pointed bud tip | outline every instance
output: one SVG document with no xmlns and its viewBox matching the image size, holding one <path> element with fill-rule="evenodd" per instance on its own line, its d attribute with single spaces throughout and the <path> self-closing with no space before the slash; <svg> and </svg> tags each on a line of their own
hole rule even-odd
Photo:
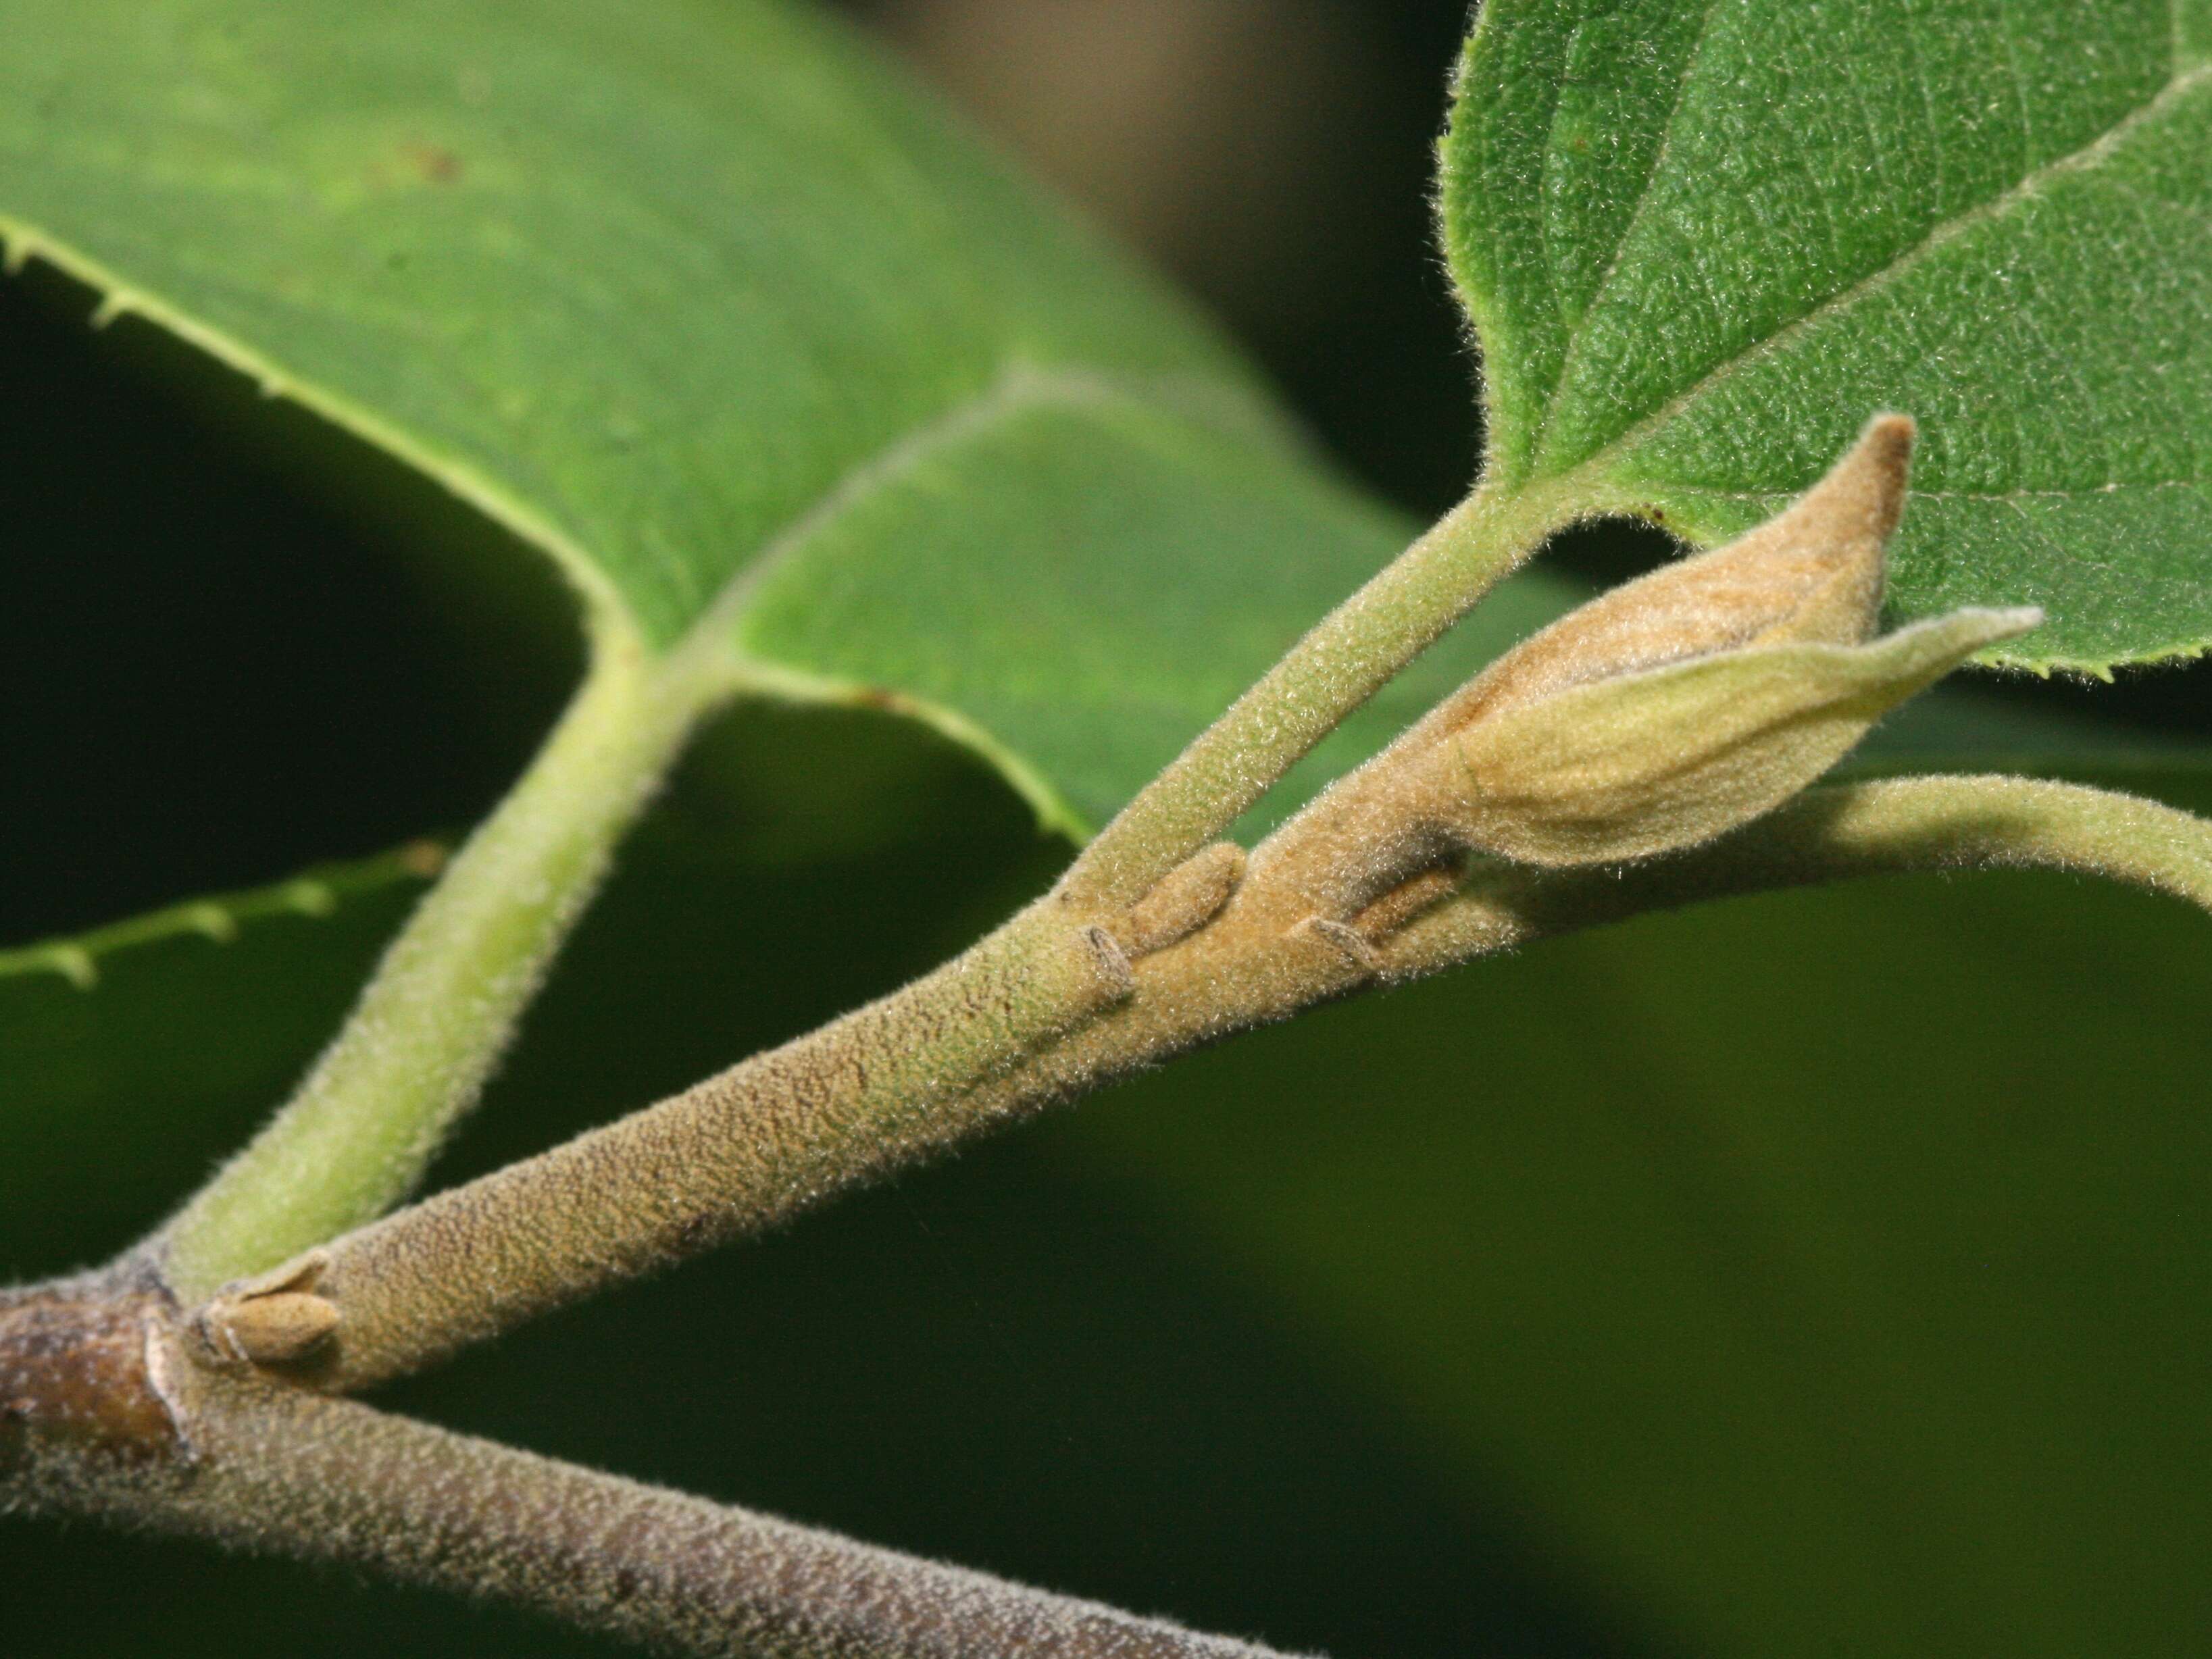
<svg viewBox="0 0 2212 1659">
<path fill-rule="evenodd" d="M 1887 471 L 1900 470 L 1908 465 L 1917 438 L 1917 423 L 1911 416 L 1887 410 L 1872 417 L 1863 431 L 1856 447 L 1865 451 Z"/>
<path fill-rule="evenodd" d="M 1871 419 L 1851 449 L 1802 497 L 1792 514 L 1801 525 L 1820 525 L 1824 539 L 1838 545 L 1867 540 L 1883 544 L 1894 532 L 1903 514 L 1917 428 L 1911 416 L 1886 412 Z"/>
<path fill-rule="evenodd" d="M 1885 411 L 1869 420 L 1854 444 L 1817 483 L 1783 512 L 1721 548 L 1680 561 L 1612 590 L 1567 615 L 1504 655 L 1437 708 L 1417 732 L 1455 732 L 1486 715 L 1577 684 L 1759 642 L 1812 641 L 1852 644 L 1872 637 L 1879 623 L 1886 574 L 1886 547 L 1903 514 L 1917 426 L 1906 415 Z"/>
</svg>

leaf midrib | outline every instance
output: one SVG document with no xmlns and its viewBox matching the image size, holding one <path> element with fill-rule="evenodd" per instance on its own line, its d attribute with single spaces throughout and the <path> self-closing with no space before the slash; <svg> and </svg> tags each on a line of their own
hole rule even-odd
<svg viewBox="0 0 2212 1659">
<path fill-rule="evenodd" d="M 1533 463 L 1538 477 L 1575 472 L 1595 477 L 1617 464 L 1717 385 L 1752 367 L 1827 317 L 1883 289 L 1933 252 L 1980 224 L 1996 219 L 2033 196 L 2053 175 L 2096 167 L 2130 137 L 2212 78 L 2212 62 L 2172 75 L 2154 96 L 2132 110 L 2088 143 L 2034 168 L 2002 194 L 1936 224 L 1917 242 L 1870 272 L 1703 373 L 1697 380 L 1590 454 L 1562 468 L 1545 469 L 1540 453 Z M 1569 351 L 1547 405 L 1547 418 L 1572 363 Z M 1634 228 L 1633 219 L 1621 239 L 1625 245 Z"/>
<path fill-rule="evenodd" d="M 987 386 L 855 463 L 733 574 L 668 652 L 672 673 L 684 678 L 687 658 L 703 658 L 705 677 L 728 695 L 746 694 L 787 702 L 860 704 L 884 708 L 917 721 L 986 761 L 1030 807 L 1043 829 L 1082 842 L 1093 826 L 1041 770 L 984 725 L 955 708 L 902 688 L 887 701 L 883 689 L 752 653 L 736 642 L 738 629 L 755 594 L 845 517 L 896 485 L 928 461 L 1037 410 L 1152 407 L 1139 393 L 1141 386 L 1182 418 L 1226 431 L 1227 420 L 1210 421 L 1171 395 L 1172 383 L 1066 366 L 1046 367 L 1017 361 L 1006 364 Z"/>
<path fill-rule="evenodd" d="M 1062 365 L 1042 366 L 1016 360 L 1004 363 L 981 390 L 959 399 L 847 467 L 836 481 L 764 543 L 707 604 L 672 649 L 686 649 L 692 637 L 733 631 L 754 593 L 842 518 L 934 457 L 1030 412 L 1044 409 L 1092 409 L 1140 403 L 1133 379 L 1096 369 Z"/>
</svg>

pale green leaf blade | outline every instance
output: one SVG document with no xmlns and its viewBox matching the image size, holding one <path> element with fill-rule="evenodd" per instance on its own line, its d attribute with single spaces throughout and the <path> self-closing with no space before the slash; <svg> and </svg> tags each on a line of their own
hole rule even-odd
<svg viewBox="0 0 2212 1659">
<path fill-rule="evenodd" d="M 1006 766 L 1048 816 L 1072 827 L 1108 811 L 1323 609 L 1389 556 L 1400 532 L 1322 475 L 1218 339 L 1143 275 L 1042 199 L 859 40 L 782 0 L 404 0 L 373 8 L 248 0 L 29 0 L 13 9 L 0 82 L 0 230 L 15 258 L 46 258 L 94 285 L 110 314 L 141 314 L 433 477 L 557 561 L 609 627 L 665 648 L 709 623 L 740 632 L 761 689 L 906 707 L 963 736 Z M 832 635 L 799 589 L 850 596 Z M 1178 659 L 1158 646 L 1160 630 L 1212 647 Z M 958 515 L 990 503 L 989 532 L 961 537 Z M 955 559 L 951 591 L 916 570 Z"/>
<path fill-rule="evenodd" d="M 1497 0 L 1471 38 L 1445 161 L 1447 242 L 1486 350 L 1492 467 L 1505 483 L 1579 470 L 1595 497 L 1659 519 L 1698 542 L 1719 540 L 1759 520 L 1816 477 L 1874 410 L 1902 409 L 1923 422 L 1914 498 L 1894 550 L 1893 607 L 1910 619 L 1971 604 L 2039 604 L 2051 621 L 1990 660 L 2083 668 L 2203 651 L 2212 633 L 2212 9 L 2201 0 L 1942 0 L 1810 8 L 1746 0 Z"/>
<path fill-rule="evenodd" d="M 1112 384 L 1066 374 L 1025 376 L 992 395 L 938 442 L 923 441 L 760 568 L 744 590 L 735 636 L 750 659 L 788 672 L 795 692 L 912 711 L 988 753 L 1042 807 L 1079 833 L 1102 822 L 1317 618 L 1402 544 L 1390 520 L 1371 507 L 1301 473 L 1237 435 L 1195 429 L 1179 416 Z M 1419 713 L 1411 686 L 1364 722 L 1370 746 L 1384 734 L 1375 726 Z"/>
</svg>

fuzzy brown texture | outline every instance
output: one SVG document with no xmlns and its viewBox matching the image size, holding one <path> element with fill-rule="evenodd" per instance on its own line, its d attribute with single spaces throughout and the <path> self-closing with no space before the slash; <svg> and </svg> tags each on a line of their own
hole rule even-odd
<svg viewBox="0 0 2212 1659">
<path fill-rule="evenodd" d="M 1490 723 L 1692 659 L 1784 643 L 1837 650 L 1872 629 L 1881 588 L 1882 539 L 1897 522 L 1912 434 L 1909 422 L 1886 416 L 1805 500 L 1743 541 L 1598 600 L 1510 653 L 1372 763 L 1337 786 L 1248 856 L 1223 843 L 1200 851 L 1120 914 L 1082 919 L 1066 884 L 973 951 L 905 991 L 612 1126 L 417 1205 L 335 1242 L 313 1292 L 332 1309 L 270 1309 L 261 1358 L 325 1389 L 346 1392 L 416 1368 L 565 1302 L 789 1218 L 811 1204 L 992 1127 L 1191 1047 L 1376 982 L 1407 977 L 1613 909 L 1626 893 L 1661 904 L 1686 866 L 1650 860 L 1590 880 L 1558 879 L 1485 856 L 1455 793 L 1466 785 L 1456 722 Z M 234 1345 L 246 1293 L 307 1289 L 284 1276 L 233 1291 L 228 1313 Z M 277 1349 L 302 1334 L 316 1344 L 293 1358 Z"/>
<path fill-rule="evenodd" d="M 1491 865 L 1393 942 L 1390 975 L 1410 979 L 1466 959 L 1467 955 L 1731 895 L 1923 871 L 2043 870 L 2092 876 L 2145 889 L 2212 912 L 2212 823 L 2155 801 L 2064 782 L 1988 775 L 1929 775 L 1815 788 L 1757 822 L 1705 847 L 1623 869 L 1558 874 Z"/>
<path fill-rule="evenodd" d="M 734 1236 L 774 1226 L 807 1206 L 970 1133 L 963 1104 L 976 1085 L 1040 1043 L 1129 994 L 1127 956 L 1103 927 L 1068 924 L 1040 908 L 908 988 L 618 1122 L 406 1209 L 333 1243 L 316 1290 L 340 1315 L 333 1334 L 293 1368 L 297 1377 L 331 1389 L 352 1389 L 414 1369 L 567 1301 L 678 1261 Z"/>
<path fill-rule="evenodd" d="M 1181 945 L 1136 963 L 1137 994 L 986 1085 L 978 1118 L 1015 1116 L 1074 1097 L 1230 1034 L 1372 986 L 1407 982 L 1469 960 L 1573 931 L 1726 896 L 1932 869 L 2039 869 L 2094 875 L 2160 892 L 2212 913 L 2212 823 L 2160 804 L 2075 785 L 1989 775 L 1901 779 L 1816 789 L 1711 844 L 1626 866 L 1558 872 L 1478 859 L 1455 887 L 1424 880 L 1414 914 L 1390 929 L 1358 929 L 1361 949 L 1310 920 L 1285 926 L 1285 904 L 1261 853 L 1226 914 Z"/>
<path fill-rule="evenodd" d="M 1858 653 L 1879 607 L 1882 547 L 1900 506 L 1911 427 L 1889 416 L 1805 501 L 1738 544 L 1607 595 L 1513 652 L 1253 852 L 1202 845 L 1388 653 L 1323 680 L 1329 694 L 1240 758 L 1234 718 L 1193 748 L 1120 845 L 969 952 L 902 992 L 609 1127 L 376 1222 L 180 1311 L 163 1279 L 161 1241 L 106 1274 L 0 1297 L 0 1506 L 97 1516 L 261 1551 L 373 1566 L 427 1584 L 512 1602 L 669 1650 L 757 1659 L 1276 1659 L 1267 1650 L 447 1432 L 337 1398 L 602 1286 L 654 1269 L 979 1132 L 1221 1036 L 1370 985 L 1405 980 L 1539 937 L 1708 896 L 1898 870 L 2020 865 L 2096 872 L 2212 906 L 2212 825 L 2154 804 L 2064 785 L 1993 778 L 1919 779 L 1724 802 L 1692 823 L 1667 801 L 1705 788 L 1694 728 L 1746 726 L 1705 745 L 1765 741 L 1773 720 L 1730 707 L 1731 677 Z M 1595 869 L 1509 861 L 1468 802 L 1494 811 L 1552 738 L 1527 719 L 1548 708 L 1588 750 L 1598 691 L 1645 712 L 1596 733 L 1594 794 L 1553 755 L 1522 796 L 1562 795 L 1568 813 L 1668 819 L 1702 839 L 1757 811 L 1766 816 L 1687 849 Z M 1400 645 L 1468 577 L 1443 537 L 1409 587 L 1382 582 L 1302 645 L 1306 674 L 1364 640 Z M 1655 792 L 1605 750 L 1656 730 L 1662 781 Z M 1970 642 L 1871 686 L 1869 704 L 1943 670 Z M 1648 825 L 1610 846 L 1674 848 Z"/>
<path fill-rule="evenodd" d="M 328 1265 L 327 1253 L 318 1250 L 270 1273 L 241 1283 L 211 1298 L 195 1316 L 192 1328 L 204 1352 L 219 1363 L 273 1366 L 300 1361 L 315 1351 L 333 1334 L 341 1319 L 337 1306 L 317 1291 Z"/>
<path fill-rule="evenodd" d="M 194 1338 L 154 1287 L 112 1278 L 0 1297 L 0 1397 L 9 1403 L 11 1465 L 0 1465 L 0 1498 L 15 1505 L 94 1514 L 263 1551 L 368 1565 L 418 1581 L 541 1609 L 598 1628 L 685 1652 L 777 1659 L 1261 1659 L 1267 1650 L 853 1542 L 836 1535 L 469 1439 L 192 1358 Z M 1285 927 L 1285 898 L 1261 856 L 1213 923 L 1134 963 L 1135 993 L 1033 1046 L 1024 1060 L 970 1085 L 959 1118 L 969 1129 L 1079 1093 L 1212 1038 L 1376 981 L 1400 981 L 1547 934 L 1717 895 L 1932 866 L 2051 866 L 2125 879 L 2212 908 L 2212 834 L 2200 819 L 2154 804 L 2073 786 L 1996 778 L 1926 778 L 1818 790 L 1713 844 L 1620 871 L 1554 872 L 1477 860 L 1455 891 L 1425 893 L 1425 908 L 1364 929 L 1310 916 Z M 327 1284 L 302 1269 L 269 1284 Z"/>
<path fill-rule="evenodd" d="M 1465 878 L 1468 860 L 1464 852 L 1452 848 L 1423 868 L 1419 873 L 1392 887 L 1352 915 L 1346 925 L 1370 943 L 1383 940 L 1455 893 Z"/>
<path fill-rule="evenodd" d="M 0 1294 L 0 1478 L 36 1485 L 41 1467 L 55 1459 L 83 1460 L 131 1470 L 155 1465 L 181 1455 L 183 1437 L 149 1362 L 148 1329 L 163 1305 L 157 1293 L 118 1275 L 106 1275 Z M 5 1507 L 10 1486 L 0 1485 L 0 1507 Z"/>
<path fill-rule="evenodd" d="M 1916 427 L 1907 416 L 1875 416 L 1856 443 L 1814 486 L 1781 514 L 1718 550 L 1671 563 L 1587 602 L 1502 657 L 1410 730 L 1405 746 L 1420 748 L 1498 709 L 1525 704 L 1577 685 L 1758 644 L 1803 641 L 1853 645 L 1872 635 L 1879 618 L 1885 579 L 1885 550 L 1905 507 Z"/>
<path fill-rule="evenodd" d="M 1131 957 L 1141 957 L 1179 942 L 1217 915 L 1243 878 L 1248 859 L 1243 848 L 1224 841 L 1206 847 L 1170 872 L 1133 907 L 1114 933 Z"/>
<path fill-rule="evenodd" d="M 662 1649 L 738 1659 L 1261 1659 L 1268 1650 L 865 1544 L 815 1528 L 556 1462 L 332 1399 L 240 1383 L 202 1412 L 203 1468 L 166 1522 L 256 1550 L 368 1564 L 417 1583 L 529 1607 Z"/>
<path fill-rule="evenodd" d="M 1570 690 L 1732 651 L 1790 641 L 1853 645 L 1872 635 L 1880 613 L 1886 544 L 1902 514 L 1915 428 L 1906 417 L 1886 415 L 1871 422 L 1856 444 L 1814 489 L 1779 515 L 1723 548 L 1657 570 L 1584 605 L 1501 657 L 1368 763 L 1334 785 L 1263 848 L 1272 880 L 1302 892 L 1316 914 L 1345 919 L 1490 836 L 1484 812 L 1511 787 L 1509 765 L 1473 778 L 1453 740 L 1465 733 L 1495 731 Z"/>
<path fill-rule="evenodd" d="M 425 1583 L 501 1599 L 685 1653 L 796 1659 L 1264 1659 L 1268 1651 L 446 1432 L 296 1386 L 353 1387 L 409 1367 L 570 1297 L 763 1225 L 889 1167 L 1221 1036 L 1373 984 L 1403 981 L 1542 936 L 1723 894 L 1925 867 L 2037 866 L 2099 873 L 2212 907 L 2212 825 L 2166 806 L 2073 786 L 1998 778 L 1926 778 L 1814 791 L 1708 844 L 1619 867 L 1549 870 L 1443 847 L 1378 891 L 1372 874 L 1316 892 L 1311 826 L 1297 819 L 1249 856 L 1209 848 L 1118 917 L 1072 922 L 1058 895 L 910 988 L 610 1128 L 391 1217 L 179 1314 L 147 1255 L 105 1276 L 0 1296 L 0 1505 L 94 1515 L 259 1550 L 373 1565 Z"/>
<path fill-rule="evenodd" d="M 0 1506 L 100 1518 L 268 1553 L 374 1567 L 406 1580 L 541 1611 L 666 1650 L 757 1659 L 1281 1659 L 1269 1650 L 851 1540 L 834 1534 L 533 1455 L 272 1382 L 258 1371 L 203 1365 L 197 1340 L 165 1298 L 109 1281 L 0 1297 L 0 1386 L 9 1404 L 10 1459 L 0 1466 Z"/>
<path fill-rule="evenodd" d="M 1986 647 L 2035 628 L 2042 611 L 1965 609 L 1858 646 L 1811 643 L 1758 645 L 1570 688 L 1526 705 L 1500 709 L 1412 759 L 1396 792 L 1408 823 L 1430 827 L 1462 846 L 1541 867 L 1566 868 L 1637 860 L 1707 842 L 1784 803 L 1840 761 L 1883 715 Z"/>
</svg>

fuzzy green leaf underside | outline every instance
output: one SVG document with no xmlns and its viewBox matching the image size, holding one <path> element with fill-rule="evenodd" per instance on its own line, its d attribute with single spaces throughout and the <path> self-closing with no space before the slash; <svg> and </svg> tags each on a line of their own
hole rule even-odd
<svg viewBox="0 0 2212 1659">
<path fill-rule="evenodd" d="M 1491 0 L 1469 43 L 1443 163 L 1448 251 L 1484 347 L 1492 468 L 1510 483 L 1583 468 L 1595 488 L 1702 544 L 1739 532 L 1815 479 L 1875 410 L 1901 409 L 1923 424 L 1913 499 L 1894 550 L 1892 607 L 1907 620 L 1968 605 L 2039 604 L 2051 620 L 1991 660 L 2083 669 L 2201 652 L 2212 643 L 2212 2 L 2202 0 L 1865 0 L 1799 5 L 1762 0 Z"/>
<path fill-rule="evenodd" d="M 890 705 L 932 721 L 992 757 L 1050 818 L 1075 829 L 1115 807 L 1320 612 L 1389 556 L 1401 531 L 1321 475 L 1220 343 L 1140 273 L 1058 212 L 854 37 L 778 0 L 402 0 L 374 7 L 250 0 L 22 0 L 0 61 L 0 238 L 92 283 L 111 314 L 143 316 L 432 477 L 554 558 L 601 616 L 665 648 L 708 617 L 736 630 L 762 688 L 802 698 Z"/>
</svg>

